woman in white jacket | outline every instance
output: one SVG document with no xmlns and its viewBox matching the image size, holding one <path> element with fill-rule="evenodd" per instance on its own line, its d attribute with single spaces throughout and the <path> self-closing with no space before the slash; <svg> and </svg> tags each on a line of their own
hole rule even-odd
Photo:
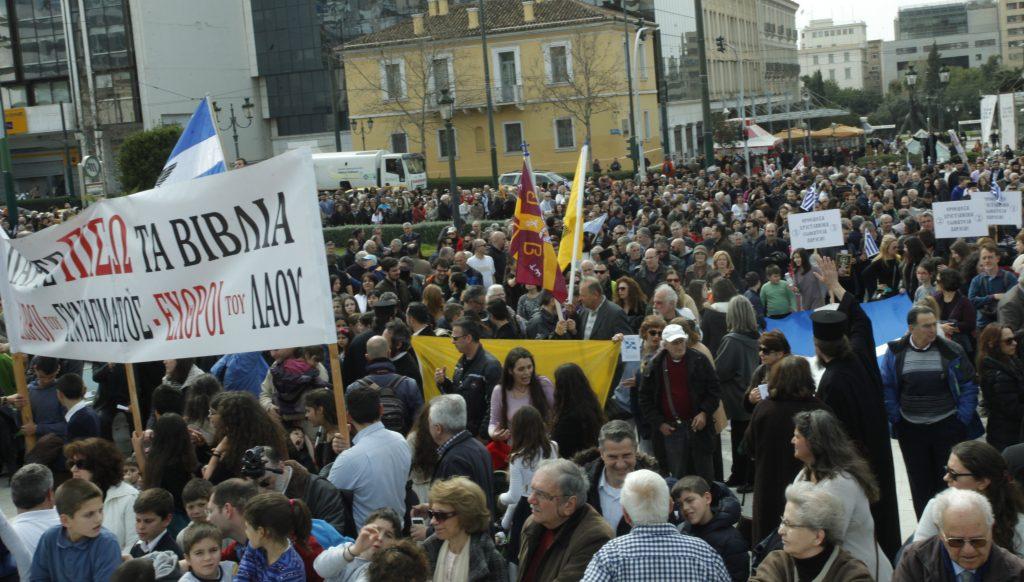
<svg viewBox="0 0 1024 582">
<path fill-rule="evenodd" d="M 843 547 L 855 558 L 863 562 L 877 582 L 891 582 L 893 571 L 891 564 L 875 540 L 873 519 L 869 504 L 879 498 L 879 487 L 866 461 L 861 457 L 844 431 L 839 420 L 830 412 L 823 410 L 799 412 L 794 417 L 795 430 L 793 438 L 794 456 L 805 464 L 793 482 L 806 481 L 842 500 L 844 508 L 844 527 L 838 538 L 844 540 Z"/>
<path fill-rule="evenodd" d="M 557 443 L 548 439 L 548 426 L 538 409 L 526 404 L 514 414 L 511 421 L 511 448 L 509 470 L 509 490 L 499 496 L 499 501 L 507 507 L 501 523 L 503 529 L 509 533 L 508 556 L 512 558 L 518 557 L 520 536 L 523 525 L 530 514 L 530 507 L 527 499 L 531 492 L 530 485 L 534 472 L 542 461 L 559 457 Z"/>
<path fill-rule="evenodd" d="M 124 457 L 118 448 L 110 441 L 100 438 L 89 438 L 67 444 L 64 448 L 64 454 L 73 477 L 82 479 L 92 482 L 104 492 L 103 519 L 102 526 L 114 534 L 122 548 L 127 552 L 138 539 L 135 527 L 135 513 L 133 507 L 139 492 L 135 487 L 123 481 L 124 465 Z"/>
</svg>

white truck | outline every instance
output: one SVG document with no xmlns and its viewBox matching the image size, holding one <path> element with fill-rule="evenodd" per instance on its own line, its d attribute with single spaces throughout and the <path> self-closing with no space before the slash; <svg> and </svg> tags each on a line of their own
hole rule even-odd
<svg viewBox="0 0 1024 582">
<path fill-rule="evenodd" d="M 318 190 L 330 190 L 375 187 L 392 187 L 411 190 L 427 187 L 427 180 L 424 157 L 416 153 L 397 154 L 386 150 L 371 150 L 366 151 L 319 153 L 313 154 L 314 168 Z"/>
</svg>

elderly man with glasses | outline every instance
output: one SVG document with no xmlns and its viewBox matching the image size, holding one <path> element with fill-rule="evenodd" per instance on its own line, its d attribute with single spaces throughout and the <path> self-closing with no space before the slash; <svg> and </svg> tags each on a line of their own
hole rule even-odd
<svg viewBox="0 0 1024 582">
<path fill-rule="evenodd" d="M 978 492 L 950 488 L 935 497 L 935 524 L 940 534 L 909 546 L 904 552 L 892 579 L 904 582 L 962 582 L 1024 579 L 1024 561 L 1009 551 L 994 544 L 992 530 L 994 516 L 990 502 Z"/>
</svg>

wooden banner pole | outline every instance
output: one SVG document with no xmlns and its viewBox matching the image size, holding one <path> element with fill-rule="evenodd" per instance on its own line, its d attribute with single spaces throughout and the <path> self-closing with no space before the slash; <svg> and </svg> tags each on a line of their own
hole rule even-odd
<svg viewBox="0 0 1024 582">
<path fill-rule="evenodd" d="M 33 417 L 27 384 L 26 375 L 26 362 L 27 356 L 23 353 L 19 352 L 12 354 L 14 376 L 17 393 L 22 399 L 23 405 L 20 411 L 21 419 L 22 424 L 33 423 Z M 36 435 L 34 434 L 25 434 L 25 442 L 27 451 L 35 447 Z"/>
<path fill-rule="evenodd" d="M 131 411 L 133 419 L 133 429 L 140 434 L 143 432 L 143 421 L 141 414 L 133 365 L 131 364 L 121 364 L 125 366 Z"/>
<path fill-rule="evenodd" d="M 344 447 L 348 448 L 350 441 L 347 410 L 345 399 L 345 388 L 343 383 L 339 359 L 339 352 L 337 342 L 328 344 L 332 382 L 338 420 L 338 427 L 344 443 Z"/>
</svg>

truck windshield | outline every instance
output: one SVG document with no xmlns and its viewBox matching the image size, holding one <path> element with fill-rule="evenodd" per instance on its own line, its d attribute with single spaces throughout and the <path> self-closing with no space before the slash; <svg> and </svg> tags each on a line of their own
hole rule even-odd
<svg viewBox="0 0 1024 582">
<path fill-rule="evenodd" d="M 425 173 L 425 166 L 423 158 L 418 155 L 411 155 L 403 158 L 405 166 L 409 174 L 420 174 Z"/>
</svg>

